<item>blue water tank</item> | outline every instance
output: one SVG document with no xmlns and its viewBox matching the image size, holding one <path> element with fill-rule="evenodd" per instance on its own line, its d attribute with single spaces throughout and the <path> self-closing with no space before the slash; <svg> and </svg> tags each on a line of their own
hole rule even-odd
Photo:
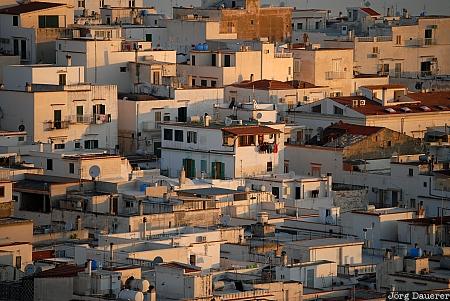
<svg viewBox="0 0 450 301">
<path fill-rule="evenodd" d="M 147 183 L 141 183 L 139 187 L 139 191 L 144 192 L 145 192 L 146 189 L 148 185 Z"/>
<path fill-rule="evenodd" d="M 422 255 L 422 249 L 418 248 L 412 248 L 408 250 L 408 256 L 413 257 L 421 257 Z"/>
<path fill-rule="evenodd" d="M 204 51 L 208 51 L 209 47 L 207 43 L 203 43 L 203 49 Z"/>
<path fill-rule="evenodd" d="M 203 44 L 202 43 L 198 43 L 195 47 L 195 50 L 200 51 L 204 50 L 203 49 Z"/>
<path fill-rule="evenodd" d="M 93 270 L 97 270 L 98 266 L 97 261 L 96 260 L 92 260 L 91 263 L 91 269 Z"/>
</svg>

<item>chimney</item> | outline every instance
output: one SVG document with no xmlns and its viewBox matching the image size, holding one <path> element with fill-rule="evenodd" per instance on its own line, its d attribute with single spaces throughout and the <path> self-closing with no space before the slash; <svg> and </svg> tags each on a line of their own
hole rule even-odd
<svg viewBox="0 0 450 301">
<path fill-rule="evenodd" d="M 179 180 L 179 184 L 180 188 L 184 183 L 185 185 L 186 180 L 186 176 L 184 167 L 183 165 L 181 171 L 180 169 Z"/>
<path fill-rule="evenodd" d="M 139 216 L 145 215 L 144 214 L 144 206 L 142 200 L 139 200 L 138 207 L 139 212 Z"/>
<path fill-rule="evenodd" d="M 113 253 L 113 245 L 115 244 L 111 243 L 110 244 L 110 267 L 114 266 L 113 265 L 113 258 L 114 260 Z"/>
<path fill-rule="evenodd" d="M 288 264 L 288 258 L 286 252 L 287 251 L 282 251 L 281 254 L 281 265 L 283 266 L 287 266 Z"/>
<path fill-rule="evenodd" d="M 88 260 L 86 266 L 86 272 L 87 272 L 90 277 L 92 273 L 92 261 L 90 260 Z"/>
<path fill-rule="evenodd" d="M 66 55 L 66 63 L 68 67 L 72 66 L 72 59 L 71 55 Z"/>
</svg>

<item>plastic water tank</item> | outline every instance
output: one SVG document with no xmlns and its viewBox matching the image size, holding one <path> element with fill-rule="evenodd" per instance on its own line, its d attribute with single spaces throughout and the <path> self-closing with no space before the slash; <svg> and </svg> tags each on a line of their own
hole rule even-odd
<svg viewBox="0 0 450 301">
<path fill-rule="evenodd" d="M 207 43 L 203 43 L 203 49 L 204 51 L 208 51 L 209 47 Z"/>
<path fill-rule="evenodd" d="M 98 266 L 97 261 L 95 260 L 91 260 L 91 269 L 93 270 L 97 270 Z"/>
<path fill-rule="evenodd" d="M 203 44 L 201 43 L 199 43 L 195 46 L 195 50 L 199 51 L 203 51 Z"/>
<path fill-rule="evenodd" d="M 408 250 L 408 256 L 415 257 L 421 257 L 422 255 L 422 249 L 418 248 L 412 248 Z"/>
<path fill-rule="evenodd" d="M 148 185 L 147 183 L 141 183 L 139 186 L 139 191 L 144 192 L 145 192 L 146 189 Z"/>
<path fill-rule="evenodd" d="M 142 301 L 144 300 L 144 296 L 142 292 L 126 289 L 119 292 L 118 299 L 121 300 L 138 301 Z"/>
<path fill-rule="evenodd" d="M 143 292 L 147 292 L 149 290 L 150 286 L 150 284 L 148 280 L 142 279 L 133 279 L 130 283 L 130 287 L 135 290 Z"/>
</svg>

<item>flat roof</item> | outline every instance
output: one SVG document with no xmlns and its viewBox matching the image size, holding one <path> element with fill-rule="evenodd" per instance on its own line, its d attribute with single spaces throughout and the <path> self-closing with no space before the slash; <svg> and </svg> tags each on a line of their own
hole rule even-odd
<svg viewBox="0 0 450 301">
<path fill-rule="evenodd" d="M 350 212 L 358 214 L 374 215 L 378 216 L 383 215 L 394 214 L 411 212 L 415 212 L 417 210 L 413 209 L 403 208 L 396 207 L 393 207 L 389 208 L 382 208 L 371 210 L 366 211 L 360 210 L 354 210 Z"/>
<path fill-rule="evenodd" d="M 241 127 L 231 127 L 223 128 L 222 131 L 233 134 L 238 136 L 242 135 L 246 135 L 267 134 L 276 134 L 281 133 L 281 131 L 267 126 L 243 126 Z"/>
<path fill-rule="evenodd" d="M 382 85 L 371 85 L 361 86 L 361 88 L 365 88 L 370 90 L 387 89 L 398 89 L 403 88 L 401 89 L 406 89 L 406 86 L 399 84 L 384 84 Z"/>
<path fill-rule="evenodd" d="M 362 245 L 365 243 L 362 241 L 358 241 L 353 239 L 341 238 L 323 238 L 319 239 L 305 240 L 294 241 L 290 243 L 289 244 L 289 245 L 293 245 L 301 247 L 314 248 L 323 248 L 339 246 L 346 245 Z"/>
<path fill-rule="evenodd" d="M 216 187 L 213 187 L 209 188 L 202 188 L 194 189 L 180 190 L 177 192 L 186 193 L 200 195 L 227 195 L 244 193 L 246 192 L 229 189 Z"/>
<path fill-rule="evenodd" d="M 33 223 L 32 220 L 25 219 L 13 217 L 3 217 L 5 218 L 0 218 L 0 226 L 5 225 L 15 224 L 28 223 Z"/>
</svg>

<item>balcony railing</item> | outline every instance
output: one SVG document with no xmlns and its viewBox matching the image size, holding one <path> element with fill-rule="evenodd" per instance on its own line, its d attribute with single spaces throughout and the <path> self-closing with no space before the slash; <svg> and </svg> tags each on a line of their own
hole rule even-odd
<svg viewBox="0 0 450 301">
<path fill-rule="evenodd" d="M 290 58 L 292 57 L 292 53 L 288 52 L 276 52 L 274 55 L 275 58 Z"/>
<path fill-rule="evenodd" d="M 93 116 L 92 123 L 95 124 L 102 124 L 110 122 L 109 117 L 108 115 L 104 114 L 96 114 L 94 115 Z"/>
<path fill-rule="evenodd" d="M 110 116 L 106 114 L 96 114 L 94 115 L 73 115 L 69 117 L 69 120 L 71 124 L 101 124 L 110 122 Z"/>
<path fill-rule="evenodd" d="M 325 73 L 325 76 L 326 80 L 343 79 L 346 77 L 345 72 L 339 71 L 329 71 Z"/>
<path fill-rule="evenodd" d="M 417 39 L 406 40 L 405 42 L 405 46 L 410 47 L 421 47 L 425 46 L 436 45 L 436 39 L 432 38 L 415 38 Z"/>
<path fill-rule="evenodd" d="M 69 126 L 70 122 L 66 120 L 62 120 L 60 121 L 45 121 L 44 124 L 44 129 L 45 131 L 49 131 L 61 129 L 67 129 Z"/>
</svg>

